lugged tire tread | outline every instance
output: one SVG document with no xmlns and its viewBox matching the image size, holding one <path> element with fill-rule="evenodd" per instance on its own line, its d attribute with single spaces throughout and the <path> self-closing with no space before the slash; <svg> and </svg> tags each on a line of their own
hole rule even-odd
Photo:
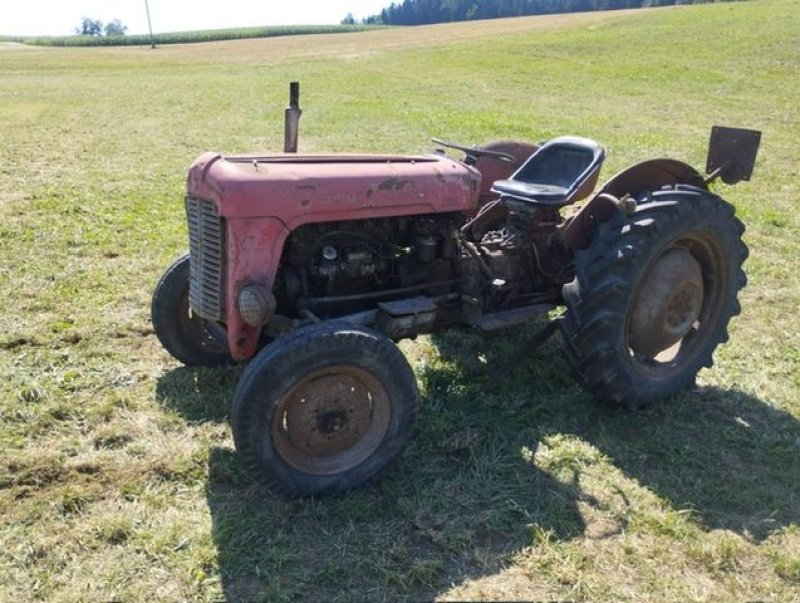
<svg viewBox="0 0 800 603">
<path fill-rule="evenodd" d="M 648 405 L 692 382 L 700 366 L 710 367 L 713 363 L 713 352 L 717 345 L 728 340 L 727 325 L 731 317 L 741 313 L 736 294 L 748 282 L 741 266 L 749 253 L 741 237 L 745 227 L 735 216 L 735 209 L 715 194 L 688 185 L 648 193 L 641 198 L 637 209 L 627 219 L 620 214 L 596 226 L 595 236 L 587 249 L 576 252 L 574 257 L 575 279 L 563 287 L 562 293 L 567 309 L 559 325 L 564 342 L 564 355 L 582 383 L 599 398 L 637 408 Z M 626 350 L 619 350 L 620 326 L 625 324 L 629 291 L 635 286 L 630 282 L 633 273 L 658 253 L 659 246 L 697 225 L 712 229 L 730 252 L 728 265 L 729 279 L 723 307 L 715 323 L 709 344 L 699 351 L 692 364 L 658 391 L 654 385 L 625 365 L 631 361 Z"/>
</svg>

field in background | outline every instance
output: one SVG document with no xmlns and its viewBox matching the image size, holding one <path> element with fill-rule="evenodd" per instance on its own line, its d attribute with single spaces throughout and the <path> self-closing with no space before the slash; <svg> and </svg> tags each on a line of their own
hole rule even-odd
<svg viewBox="0 0 800 603">
<path fill-rule="evenodd" d="M 760 0 L 669 9 L 530 18 L 327 35 L 150 48 L 33 48 L 0 44 L 0 433 L 0 600 L 306 600 L 489 599 L 677 601 L 793 601 L 800 597 L 800 224 L 797 208 L 800 123 L 800 9 L 795 0 Z M 433 135 L 470 144 L 501 138 L 543 139 L 564 133 L 594 137 L 609 148 L 606 176 L 636 160 L 667 155 L 703 167 L 708 133 L 716 123 L 764 130 L 754 181 L 719 189 L 747 224 L 749 282 L 728 344 L 718 350 L 714 369 L 701 371 L 698 387 L 648 412 L 634 413 L 600 406 L 576 385 L 554 339 L 516 367 L 510 361 L 534 330 L 486 335 L 464 330 L 402 342 L 424 396 L 412 444 L 392 470 L 364 489 L 331 500 L 281 500 L 252 485 L 232 451 L 227 409 L 241 369 L 186 369 L 170 359 L 157 343 L 149 322 L 150 295 L 161 271 L 187 247 L 182 203 L 185 169 L 201 151 L 279 150 L 289 80 L 302 83 L 301 151 L 423 152 Z"/>
<path fill-rule="evenodd" d="M 344 33 L 381 29 L 380 26 L 355 25 L 317 25 L 271 26 L 156 33 L 152 36 L 144 34 L 117 36 L 90 36 L 82 35 L 60 36 L 0 36 L 0 43 L 14 43 L 39 46 L 72 47 L 117 46 L 150 46 L 153 42 L 158 45 L 197 43 L 259 38 L 266 38 L 301 35 Z"/>
</svg>

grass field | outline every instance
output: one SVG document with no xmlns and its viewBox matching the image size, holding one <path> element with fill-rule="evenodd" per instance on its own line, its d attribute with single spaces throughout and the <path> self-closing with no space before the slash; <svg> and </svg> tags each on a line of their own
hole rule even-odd
<svg viewBox="0 0 800 603">
<path fill-rule="evenodd" d="M 0 44 L 0 432 L 0 600 L 94 601 L 187 600 L 459 600 L 796 601 L 800 596 L 800 223 L 797 204 L 800 155 L 800 7 L 795 0 L 759 0 L 679 8 L 518 19 L 354 33 L 149 48 L 36 48 Z M 554 339 L 518 367 L 497 372 L 535 330 L 491 335 L 462 330 L 402 343 L 423 394 L 418 424 L 409 449 L 389 472 L 367 487 L 333 499 L 292 501 L 275 498 L 252 484 L 232 450 L 227 408 L 241 369 L 186 369 L 160 349 L 149 322 L 150 294 L 163 269 L 187 248 L 182 199 L 186 168 L 201 151 L 280 150 L 288 81 L 302 81 L 301 151 L 423 152 L 433 135 L 469 144 L 502 138 L 540 139 L 574 133 L 600 139 L 610 150 L 605 175 L 639 159 L 666 155 L 704 166 L 708 130 L 717 123 L 764 130 L 754 181 L 718 190 L 735 205 L 747 229 L 749 283 L 728 344 L 717 350 L 715 368 L 701 372 L 698 387 L 648 412 L 632 413 L 600 406 L 575 383 Z"/>
</svg>

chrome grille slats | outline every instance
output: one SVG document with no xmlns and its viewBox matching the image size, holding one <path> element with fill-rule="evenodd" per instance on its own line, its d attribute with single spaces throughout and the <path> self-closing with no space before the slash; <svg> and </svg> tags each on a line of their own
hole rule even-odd
<svg viewBox="0 0 800 603">
<path fill-rule="evenodd" d="M 224 321 L 224 270 L 225 227 L 224 221 L 219 215 L 214 204 L 188 195 L 185 202 L 189 233 L 190 255 L 190 282 L 189 299 L 193 312 L 207 319 L 219 321 Z"/>
</svg>

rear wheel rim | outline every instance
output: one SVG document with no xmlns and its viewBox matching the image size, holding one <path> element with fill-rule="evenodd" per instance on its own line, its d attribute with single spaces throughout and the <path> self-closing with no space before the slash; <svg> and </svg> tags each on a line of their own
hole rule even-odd
<svg viewBox="0 0 800 603">
<path fill-rule="evenodd" d="M 313 371 L 305 376 L 284 395 L 276 406 L 271 425 L 271 437 L 277 451 L 284 461 L 297 470 L 311 475 L 332 475 L 346 471 L 361 464 L 377 450 L 388 431 L 391 417 L 391 406 L 387 391 L 376 377 L 366 369 L 351 365 L 337 365 Z"/>
<path fill-rule="evenodd" d="M 669 308 L 662 317 L 672 326 L 664 325 L 664 329 L 673 328 L 682 334 L 677 340 L 655 350 L 638 342 L 641 333 L 635 333 L 632 315 L 644 292 L 640 289 L 646 282 L 646 277 L 641 278 L 634 292 L 626 330 L 628 350 L 636 370 L 650 379 L 668 378 L 681 371 L 698 357 L 701 351 L 713 338 L 723 312 L 727 285 L 726 258 L 720 241 L 709 232 L 699 231 L 683 235 L 670 243 L 650 265 L 653 270 L 671 254 L 687 254 L 699 269 L 701 281 L 699 291 L 694 285 L 690 267 L 677 281 L 671 296 L 665 303 Z"/>
</svg>

